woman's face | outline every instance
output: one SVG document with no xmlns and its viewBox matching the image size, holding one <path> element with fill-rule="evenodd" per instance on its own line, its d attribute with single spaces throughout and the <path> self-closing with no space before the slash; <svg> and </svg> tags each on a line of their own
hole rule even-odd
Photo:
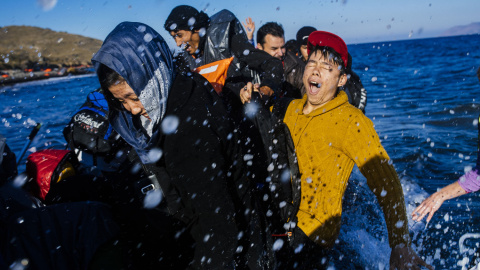
<svg viewBox="0 0 480 270">
<path fill-rule="evenodd" d="M 133 115 L 142 115 L 147 118 L 150 119 L 143 105 L 137 96 L 132 88 L 124 81 L 123 82 L 113 85 L 108 88 L 112 94 L 123 106 L 123 107 Z"/>
</svg>

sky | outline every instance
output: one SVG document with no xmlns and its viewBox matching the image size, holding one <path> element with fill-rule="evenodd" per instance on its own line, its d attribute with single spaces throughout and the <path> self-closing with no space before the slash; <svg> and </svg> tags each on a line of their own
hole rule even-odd
<svg viewBox="0 0 480 270">
<path fill-rule="evenodd" d="M 116 25 L 123 21 L 134 21 L 146 23 L 155 29 L 166 39 L 170 46 L 175 46 L 172 40 L 162 26 L 173 7 L 181 4 L 190 5 L 211 15 L 223 9 L 230 9 L 242 23 L 249 15 L 255 21 L 257 29 L 266 22 L 276 21 L 284 27 L 286 40 L 294 39 L 297 31 L 304 26 L 312 26 L 320 30 L 332 32 L 340 36 L 349 44 L 434 37 L 441 35 L 443 31 L 458 25 L 467 25 L 474 22 L 480 22 L 480 0 L 341 0 L 278 0 L 274 1 L 264 0 L 199 0 L 193 1 L 179 0 L 37 0 L 3 0 L 0 12 L 0 27 L 12 25 L 21 25 L 36 26 L 57 31 L 63 31 L 103 40 Z"/>
</svg>

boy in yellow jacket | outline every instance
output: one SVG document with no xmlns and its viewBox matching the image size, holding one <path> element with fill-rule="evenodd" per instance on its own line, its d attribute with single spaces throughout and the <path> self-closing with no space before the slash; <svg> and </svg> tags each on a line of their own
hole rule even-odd
<svg viewBox="0 0 480 270">
<path fill-rule="evenodd" d="M 289 129 L 294 143 L 301 175 L 301 203 L 297 214 L 298 224 L 294 231 L 293 248 L 301 251 L 294 254 L 290 264 L 298 269 L 321 269 L 327 266 L 326 256 L 338 237 L 341 223 L 342 200 L 350 175 L 355 163 L 366 178 L 369 188 L 374 192 L 384 212 L 391 249 L 390 269 L 420 269 L 419 265 L 433 269 L 417 256 L 411 247 L 408 229 L 408 222 L 402 188 L 397 174 L 386 151 L 382 146 L 373 124 L 360 110 L 349 104 L 347 95 L 339 90 L 347 81 L 345 69 L 348 63 L 348 50 L 343 40 L 334 34 L 322 31 L 314 31 L 308 38 L 308 58 L 303 76 L 306 93 L 303 98 L 291 101 L 288 107 L 283 120 Z M 250 101 L 252 85 L 247 85 L 247 90 L 241 92 L 242 101 Z"/>
</svg>

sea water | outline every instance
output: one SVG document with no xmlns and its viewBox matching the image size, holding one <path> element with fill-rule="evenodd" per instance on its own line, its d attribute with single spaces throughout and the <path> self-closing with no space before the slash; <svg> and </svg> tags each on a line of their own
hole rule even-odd
<svg viewBox="0 0 480 270">
<path fill-rule="evenodd" d="M 478 119 L 480 112 L 480 85 L 476 75 L 480 62 L 480 35 L 348 45 L 353 59 L 353 69 L 360 77 L 368 93 L 366 115 L 372 120 L 385 148 L 392 160 L 401 180 L 406 202 L 413 247 L 421 257 L 437 269 L 460 269 L 471 266 L 469 262 L 475 260 L 480 240 L 474 236 L 480 232 L 480 200 L 477 194 L 470 194 L 445 202 L 428 225 L 424 222 L 414 223 L 410 217 L 411 212 L 424 199 L 442 187 L 454 182 L 467 170 L 475 166 L 477 153 Z M 61 132 L 72 115 L 85 100 L 88 93 L 100 87 L 95 75 L 88 75 L 52 79 L 25 83 L 0 88 L 0 133 L 7 137 L 8 146 L 18 155 L 21 151 L 33 126 L 37 123 L 43 124 L 41 130 L 29 147 L 27 154 L 37 150 L 50 148 L 65 149 L 67 145 Z M 332 255 L 331 269 L 388 269 L 390 252 L 387 233 L 382 211 L 360 172 L 354 168 L 344 199 L 341 234 Z M 19 165 L 19 172 L 25 171 L 25 157 Z"/>
</svg>

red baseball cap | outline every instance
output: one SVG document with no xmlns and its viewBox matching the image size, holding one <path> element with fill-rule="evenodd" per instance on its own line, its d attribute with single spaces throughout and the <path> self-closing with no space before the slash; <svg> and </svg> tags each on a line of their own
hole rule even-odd
<svg viewBox="0 0 480 270">
<path fill-rule="evenodd" d="M 347 66 L 348 62 L 348 51 L 347 46 L 343 40 L 338 36 L 332 33 L 324 31 L 315 31 L 310 34 L 308 38 L 307 49 L 308 55 L 315 46 L 326 46 L 331 48 L 337 52 L 341 57 L 344 63 L 345 67 Z"/>
</svg>

